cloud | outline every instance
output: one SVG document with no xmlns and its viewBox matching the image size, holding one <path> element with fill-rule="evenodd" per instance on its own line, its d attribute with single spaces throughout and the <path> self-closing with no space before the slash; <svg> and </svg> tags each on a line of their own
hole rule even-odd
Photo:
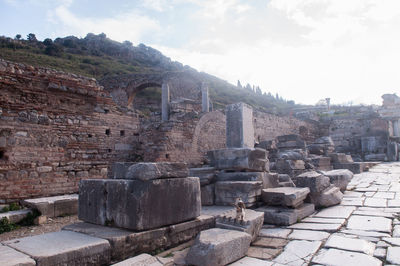
<svg viewBox="0 0 400 266">
<path fill-rule="evenodd" d="M 86 17 L 80 17 L 71 12 L 68 5 L 62 4 L 55 9 L 55 10 L 48 13 L 48 18 L 51 22 L 59 25 L 59 30 L 54 34 L 59 35 L 75 35 L 84 36 L 89 32 L 97 34 L 104 32 L 109 38 L 119 41 L 129 40 L 135 43 L 141 43 L 145 35 L 156 34 L 160 34 L 162 28 L 158 21 L 140 13 L 138 10 L 134 9 L 123 12 L 111 17 L 106 18 Z"/>
</svg>

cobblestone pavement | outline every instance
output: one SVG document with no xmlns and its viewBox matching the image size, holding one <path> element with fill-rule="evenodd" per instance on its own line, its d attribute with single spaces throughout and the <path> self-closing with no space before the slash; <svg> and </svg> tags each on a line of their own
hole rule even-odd
<svg viewBox="0 0 400 266">
<path fill-rule="evenodd" d="M 260 232 L 258 240 L 253 243 L 248 252 L 246 257 L 232 264 L 233 265 L 329 265 L 396 265 L 400 265 L 400 223 L 399 219 L 400 207 L 400 163 L 382 163 L 370 169 L 370 171 L 355 175 L 348 186 L 340 205 L 323 209 L 295 224 L 287 227 L 264 226 Z"/>
</svg>

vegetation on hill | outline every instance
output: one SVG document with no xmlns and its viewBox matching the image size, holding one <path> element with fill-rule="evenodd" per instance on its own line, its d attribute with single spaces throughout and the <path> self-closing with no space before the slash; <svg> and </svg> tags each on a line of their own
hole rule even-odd
<svg viewBox="0 0 400 266">
<path fill-rule="evenodd" d="M 135 73 L 146 73 L 170 71 L 180 71 L 190 69 L 194 71 L 204 80 L 208 83 L 210 90 L 210 96 L 215 109 L 224 107 L 225 105 L 239 101 L 245 102 L 260 110 L 280 114 L 287 114 L 295 105 L 294 101 L 288 101 L 278 96 L 274 96 L 269 93 L 262 93 L 261 89 L 248 84 L 242 88 L 239 81 L 237 87 L 214 76 L 202 72 L 198 72 L 178 62 L 173 61 L 158 51 L 143 44 L 134 47 L 131 42 L 127 41 L 120 43 L 107 38 L 105 34 L 97 35 L 90 33 L 84 38 L 79 38 L 72 36 L 52 40 L 48 38 L 42 41 L 38 41 L 35 35 L 31 33 L 23 40 L 19 34 L 12 38 L 0 36 L 0 57 L 7 60 L 39 66 L 48 67 L 64 71 L 100 79 L 112 75 Z"/>
</svg>

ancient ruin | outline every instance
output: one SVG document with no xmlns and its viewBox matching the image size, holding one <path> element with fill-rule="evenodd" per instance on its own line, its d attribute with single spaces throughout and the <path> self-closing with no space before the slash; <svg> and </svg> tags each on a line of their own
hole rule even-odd
<svg viewBox="0 0 400 266">
<path fill-rule="evenodd" d="M 0 201 L 3 205 L 19 201 L 27 208 L 2 214 L 8 221 L 17 222 L 38 210 L 41 220 L 76 213 L 81 221 L 64 227 L 61 231 L 3 241 L 0 247 L 0 265 L 300 265 L 317 264 L 340 265 L 365 263 L 369 265 L 400 264 L 399 253 L 399 183 L 400 99 L 395 95 L 384 94 L 383 105 L 376 110 L 365 107 L 350 108 L 345 115 L 315 117 L 314 109 L 297 111 L 293 116 L 279 116 L 257 110 L 243 102 L 229 104 L 223 109 L 213 109 L 208 85 L 200 80 L 186 91 L 177 85 L 180 77 L 172 74 L 136 76 L 126 75 L 118 81 L 105 79 L 102 87 L 93 79 L 49 69 L 14 63 L 0 59 L 0 175 L 2 182 Z M 157 110 L 145 116 L 134 108 L 146 104 L 134 98 L 137 93 L 147 87 L 162 88 Z M 245 207 L 243 216 L 234 208 L 239 197 Z M 328 113 L 335 109 L 330 105 Z"/>
</svg>

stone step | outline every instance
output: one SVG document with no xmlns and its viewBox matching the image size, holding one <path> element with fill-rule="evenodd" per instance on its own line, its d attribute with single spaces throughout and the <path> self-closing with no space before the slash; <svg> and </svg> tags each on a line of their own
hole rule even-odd
<svg viewBox="0 0 400 266">
<path fill-rule="evenodd" d="M 29 199 L 23 201 L 22 204 L 30 208 L 38 210 L 42 215 L 49 217 L 56 217 L 64 215 L 74 215 L 78 213 L 78 194 L 71 194 L 69 195 L 64 195 L 58 196 Z"/>
<path fill-rule="evenodd" d="M 61 231 L 59 232 L 48 233 L 29 237 L 21 238 L 3 242 L 3 244 L 21 252 L 29 256 L 36 261 L 37 265 L 100 265 L 109 264 L 111 260 L 111 248 L 109 242 L 106 240 L 70 231 Z"/>
<path fill-rule="evenodd" d="M 292 207 L 296 207 L 302 204 L 306 198 L 310 191 L 309 188 L 286 187 L 281 187 L 277 188 L 273 188 L 263 189 L 261 195 L 263 202 L 269 205 L 275 205 Z"/>
<path fill-rule="evenodd" d="M 0 215 L 0 219 L 7 218 L 9 222 L 13 223 L 17 223 L 24 219 L 24 218 L 28 216 L 29 213 L 31 213 L 33 212 L 29 209 L 21 209 L 23 210 L 11 211 L 5 213 L 1 213 Z"/>
</svg>

